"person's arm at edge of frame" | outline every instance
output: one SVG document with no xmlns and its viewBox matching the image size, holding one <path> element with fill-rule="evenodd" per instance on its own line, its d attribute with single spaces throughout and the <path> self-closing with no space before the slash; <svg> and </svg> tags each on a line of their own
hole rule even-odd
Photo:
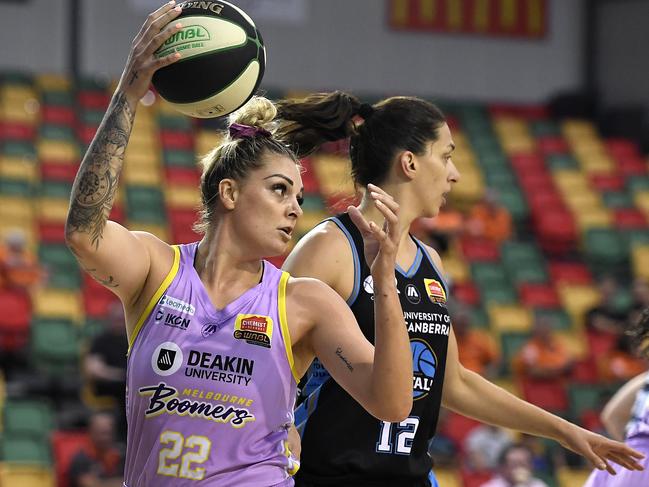
<svg viewBox="0 0 649 487">
<path fill-rule="evenodd" d="M 488 381 L 478 374 L 464 368 L 459 362 L 457 344 L 453 331 L 450 331 L 446 370 L 442 399 L 443 406 L 458 413 L 486 423 L 556 440 L 563 446 L 583 456 L 597 468 L 615 474 L 608 461 L 613 461 L 630 470 L 642 470 L 643 468 L 636 460 L 645 456 L 641 453 L 620 442 L 614 441 L 584 429 L 529 403 Z M 442 264 L 438 254 L 431 248 L 427 247 L 437 266 L 443 272 Z"/>
<path fill-rule="evenodd" d="M 642 389 L 647 377 L 647 372 L 643 372 L 626 383 L 612 396 L 603 409 L 600 417 L 606 430 L 614 439 L 622 441 L 624 438 L 624 432 L 626 424 L 630 419 L 633 406 L 637 392 Z"/>
</svg>

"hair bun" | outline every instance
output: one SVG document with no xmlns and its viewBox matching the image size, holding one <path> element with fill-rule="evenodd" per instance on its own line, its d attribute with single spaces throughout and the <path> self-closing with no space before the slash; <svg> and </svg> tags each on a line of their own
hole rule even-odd
<svg viewBox="0 0 649 487">
<path fill-rule="evenodd" d="M 274 132 L 274 121 L 277 115 L 277 109 L 273 103 L 266 98 L 258 96 L 254 96 L 249 101 L 236 111 L 229 116 L 229 125 L 236 124 L 254 127 L 272 133 Z"/>
<path fill-rule="evenodd" d="M 375 111 L 374 107 L 371 104 L 367 103 L 362 103 L 359 107 L 358 111 L 358 115 L 359 115 L 365 120 L 366 120 L 372 116 Z"/>
</svg>

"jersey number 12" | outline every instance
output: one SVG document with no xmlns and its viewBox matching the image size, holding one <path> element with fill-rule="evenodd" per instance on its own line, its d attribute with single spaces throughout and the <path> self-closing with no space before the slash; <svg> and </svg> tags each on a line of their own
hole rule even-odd
<svg viewBox="0 0 649 487">
<path fill-rule="evenodd" d="M 419 424 L 419 417 L 412 416 L 399 423 L 393 423 L 382 421 L 379 437 L 379 441 L 376 444 L 376 453 L 409 455 L 411 451 L 413 440 Z M 396 432 L 395 438 L 393 441 L 393 425 Z"/>
</svg>

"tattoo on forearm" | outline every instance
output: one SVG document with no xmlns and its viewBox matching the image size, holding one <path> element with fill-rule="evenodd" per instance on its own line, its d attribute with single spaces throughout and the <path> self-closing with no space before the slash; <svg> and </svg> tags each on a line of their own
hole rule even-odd
<svg viewBox="0 0 649 487">
<path fill-rule="evenodd" d="M 129 85 L 132 85 L 134 81 L 138 78 L 138 72 L 136 71 L 134 71 L 132 76 L 130 80 L 129 81 Z"/>
<path fill-rule="evenodd" d="M 66 224 L 66 236 L 77 232 L 89 234 L 94 248 L 98 248 L 114 199 L 128 141 L 133 124 L 134 116 L 123 93 L 118 93 L 112 101 L 105 118 L 90 146 L 82 162 L 73 186 L 70 207 Z"/>
<path fill-rule="evenodd" d="M 349 371 L 353 371 L 354 370 L 352 365 L 342 353 L 343 352 L 342 348 L 338 347 L 335 352 L 338 357 L 344 362 Z"/>
</svg>

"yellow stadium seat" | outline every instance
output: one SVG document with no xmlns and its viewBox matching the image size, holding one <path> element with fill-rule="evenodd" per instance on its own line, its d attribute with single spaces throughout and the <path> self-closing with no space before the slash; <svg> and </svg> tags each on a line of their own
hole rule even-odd
<svg viewBox="0 0 649 487">
<path fill-rule="evenodd" d="M 573 323 L 577 325 L 580 330 L 583 326 L 583 321 L 585 313 L 599 302 L 600 298 L 600 292 L 595 288 L 588 285 L 570 285 L 560 284 L 558 287 L 558 293 L 563 306 L 570 316 Z"/>
<path fill-rule="evenodd" d="M 40 106 L 36 98 L 35 98 L 21 102 L 11 102 L 11 104 L 0 103 L 0 120 L 8 122 L 19 123 L 29 125 L 36 125 L 39 120 L 39 116 Z"/>
<path fill-rule="evenodd" d="M 212 150 L 212 149 L 220 144 L 224 137 L 223 133 L 212 130 L 202 130 L 195 136 L 195 147 L 196 155 L 200 157 L 206 154 Z"/>
<path fill-rule="evenodd" d="M 523 136 L 519 136 L 503 138 L 501 141 L 501 144 L 504 150 L 507 154 L 526 153 L 530 153 L 536 151 L 536 143 L 533 137 L 527 135 Z"/>
<path fill-rule="evenodd" d="M 575 469 L 568 467 L 559 467 L 556 473 L 557 479 L 560 487 L 583 487 L 591 472 L 591 469 Z"/>
<path fill-rule="evenodd" d="M 200 192 L 193 186 L 169 185 L 165 187 L 165 200 L 168 206 L 172 208 L 188 208 L 197 209 L 201 204 L 201 199 Z"/>
<path fill-rule="evenodd" d="M 42 197 L 38 199 L 37 208 L 37 213 L 39 220 L 50 222 L 66 222 L 69 206 L 69 199 L 46 197 Z"/>
<path fill-rule="evenodd" d="M 30 199 L 16 196 L 0 196 L 0 221 L 7 222 L 21 222 L 26 221 L 31 222 L 34 217 L 34 206 Z"/>
<path fill-rule="evenodd" d="M 140 168 L 145 168 L 148 170 L 158 169 L 161 165 L 160 161 L 161 161 L 160 153 L 157 149 L 148 151 L 146 150 L 141 151 L 136 149 L 134 150 L 127 150 L 125 157 L 125 167 L 130 166 L 137 166 Z"/>
<path fill-rule="evenodd" d="M 18 464 L 12 464 L 4 463 L 0 465 L 0 487 L 54 487 L 55 485 L 53 472 L 49 468 L 43 467 Z"/>
<path fill-rule="evenodd" d="M 13 100 L 23 102 L 30 99 L 37 99 L 38 95 L 36 91 L 31 86 L 20 84 L 5 84 L 0 87 L 0 101 Z"/>
<path fill-rule="evenodd" d="M 558 187 L 565 193 L 572 191 L 574 192 L 576 188 L 580 189 L 588 189 L 590 186 L 584 174 L 578 170 L 558 170 L 553 172 L 553 177 Z"/>
<path fill-rule="evenodd" d="M 582 168 L 589 174 L 598 173 L 602 173 L 606 174 L 615 171 L 615 164 L 611 157 L 607 155 L 601 155 L 603 156 L 592 157 L 582 160 L 578 159 Z"/>
<path fill-rule="evenodd" d="M 35 83 L 38 88 L 44 91 L 69 91 L 71 88 L 71 83 L 70 78 L 62 75 L 48 73 L 36 75 Z"/>
<path fill-rule="evenodd" d="M 594 207 L 596 208 L 586 208 L 573 210 L 573 215 L 578 226 L 582 232 L 590 228 L 603 228 L 610 227 L 613 220 L 612 215 L 609 209 L 600 207 L 600 208 Z"/>
<path fill-rule="evenodd" d="M 559 340 L 575 358 L 580 358 L 587 356 L 587 341 L 582 331 L 557 331 L 556 335 Z"/>
<path fill-rule="evenodd" d="M 649 243 L 644 245 L 637 245 L 633 247 L 631 251 L 632 261 L 632 265 L 634 276 L 642 278 L 649 280 Z"/>
<path fill-rule="evenodd" d="M 491 330 L 497 333 L 514 331 L 521 332 L 526 332 L 531 330 L 532 324 L 532 316 L 529 310 L 521 306 L 515 305 L 488 305 L 488 312 Z"/>
<path fill-rule="evenodd" d="M 38 181 L 39 175 L 38 166 L 34 160 L 28 158 L 20 157 L 2 156 L 0 159 L 0 177 L 5 177 L 11 179 L 17 179 L 32 182 L 32 183 Z"/>
<path fill-rule="evenodd" d="M 456 283 L 460 283 L 465 282 L 469 279 L 470 275 L 470 271 L 466 262 L 466 261 L 461 258 L 451 256 L 444 258 L 444 269 L 446 273 L 451 279 L 452 282 Z"/>
<path fill-rule="evenodd" d="M 132 133 L 128 143 L 127 154 L 129 150 L 141 151 L 145 151 L 158 150 L 159 146 L 159 140 L 158 135 L 155 130 L 139 130 L 139 131 Z"/>
<path fill-rule="evenodd" d="M 147 132 L 155 132 L 157 129 L 157 124 L 156 119 L 155 110 L 140 103 L 137 110 L 136 115 L 134 122 L 132 131 L 135 133 L 142 131 Z"/>
<path fill-rule="evenodd" d="M 574 190 L 564 193 L 564 200 L 568 207 L 572 209 L 573 212 L 588 209 L 596 209 L 603 208 L 602 200 L 600 196 L 592 191 L 588 190 L 578 192 Z"/>
<path fill-rule="evenodd" d="M 639 191 L 635 193 L 634 198 L 635 205 L 645 213 L 649 218 L 649 190 L 642 190 L 644 191 Z"/>
<path fill-rule="evenodd" d="M 458 472 L 452 469 L 448 468 L 435 468 L 434 470 L 435 476 L 440 486 L 445 487 L 462 487 L 462 482 Z"/>
<path fill-rule="evenodd" d="M 81 302 L 81 297 L 78 291 L 73 291 L 49 288 L 42 288 L 35 292 L 33 301 L 34 309 L 34 315 L 43 317 L 60 318 L 69 319 L 78 324 L 82 322 L 84 314 Z"/>
<path fill-rule="evenodd" d="M 74 143 L 65 141 L 42 139 L 37 143 L 37 151 L 39 160 L 47 160 L 61 162 L 77 163 L 80 158 L 79 147 Z"/>
<path fill-rule="evenodd" d="M 590 137 L 593 138 L 598 138 L 598 133 L 594 126 L 591 122 L 583 120 L 572 119 L 566 120 L 562 123 L 562 132 L 568 137 L 572 137 L 582 139 Z"/>
<path fill-rule="evenodd" d="M 140 222 L 129 220 L 127 223 L 127 228 L 132 231 L 141 231 L 150 233 L 154 235 L 164 242 L 171 243 L 168 228 L 165 226 L 148 222 Z"/>
<path fill-rule="evenodd" d="M 481 175 L 478 171 L 471 173 L 462 174 L 462 183 L 454 187 L 451 197 L 453 201 L 474 202 L 482 198 L 485 190 L 485 185 Z"/>
<path fill-rule="evenodd" d="M 153 169 L 144 167 L 125 165 L 124 168 L 124 180 L 127 185 L 150 186 L 159 187 L 162 183 L 162 178 L 160 170 L 157 168 Z"/>
</svg>

